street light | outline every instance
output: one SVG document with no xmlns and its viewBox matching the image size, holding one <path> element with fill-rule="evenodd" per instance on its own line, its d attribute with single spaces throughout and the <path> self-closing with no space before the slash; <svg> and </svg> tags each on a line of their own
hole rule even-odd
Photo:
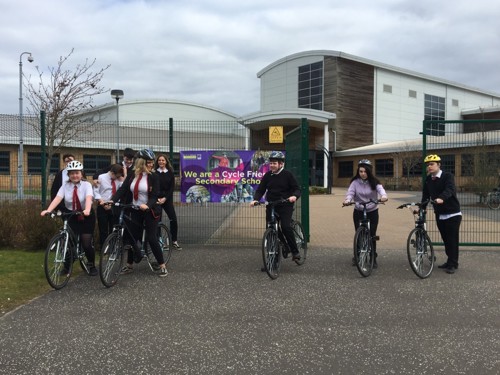
<svg viewBox="0 0 500 375">
<path fill-rule="evenodd" d="M 23 164 L 23 109 L 22 80 L 23 76 L 22 69 L 22 55 L 28 54 L 27 60 L 31 63 L 34 61 L 31 52 L 24 52 L 20 54 L 19 65 L 19 140 L 18 163 L 18 190 L 17 199 L 24 199 L 24 193 L 23 189 L 24 185 Z"/>
<path fill-rule="evenodd" d="M 115 99 L 116 101 L 116 112 L 117 110 L 116 117 L 116 139 L 117 143 L 116 148 L 116 163 L 119 163 L 119 111 L 119 100 L 124 97 L 124 92 L 121 90 L 117 89 L 113 89 L 112 91 L 111 89 L 111 97 Z"/>
</svg>

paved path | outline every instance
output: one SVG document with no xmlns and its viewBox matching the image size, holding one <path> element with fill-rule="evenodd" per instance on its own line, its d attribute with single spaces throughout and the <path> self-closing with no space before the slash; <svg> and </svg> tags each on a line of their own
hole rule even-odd
<svg viewBox="0 0 500 375">
<path fill-rule="evenodd" d="M 190 247 L 173 255 L 170 275 L 164 279 L 155 276 L 141 263 L 133 274 L 122 277 L 116 287 L 106 290 L 95 276 L 72 279 L 66 289 L 50 292 L 0 319 L 0 374 L 483 374 L 500 374 L 500 271 L 500 252 L 469 251 L 462 254 L 461 268 L 457 274 L 451 276 L 437 269 L 429 279 L 420 280 L 409 269 L 405 257 L 394 252 L 381 253 L 380 268 L 369 278 L 362 278 L 350 264 L 351 249 L 312 248 L 306 263 L 299 267 L 287 261 L 279 278 L 273 282 L 261 270 L 260 250 L 255 248 Z"/>
</svg>

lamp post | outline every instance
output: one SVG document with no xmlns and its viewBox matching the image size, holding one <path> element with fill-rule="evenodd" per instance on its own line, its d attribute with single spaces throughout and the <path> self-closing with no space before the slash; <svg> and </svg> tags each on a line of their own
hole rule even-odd
<svg viewBox="0 0 500 375">
<path fill-rule="evenodd" d="M 17 180 L 18 184 L 18 190 L 17 199 L 24 199 L 24 186 L 23 163 L 23 108 L 22 81 L 23 77 L 22 68 L 22 56 L 26 54 L 30 56 L 27 57 L 28 62 L 32 63 L 34 60 L 32 56 L 31 52 L 24 52 L 20 54 L 19 65 L 19 140 L 18 163 L 18 176 Z"/>
<path fill-rule="evenodd" d="M 117 143 L 116 148 L 116 163 L 119 163 L 119 100 L 124 97 L 124 92 L 121 90 L 117 89 L 113 89 L 112 91 L 111 89 L 111 97 L 115 99 L 116 101 L 116 139 Z"/>
</svg>

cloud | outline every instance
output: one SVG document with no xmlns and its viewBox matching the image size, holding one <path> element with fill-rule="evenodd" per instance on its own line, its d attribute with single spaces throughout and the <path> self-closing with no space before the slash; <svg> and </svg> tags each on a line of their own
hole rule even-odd
<svg viewBox="0 0 500 375">
<path fill-rule="evenodd" d="M 336 50 L 491 91 L 500 92 L 500 77 L 497 73 L 499 62 L 500 34 L 497 27 L 500 9 L 483 0 L 472 2 L 461 0 L 453 2 L 370 0 L 350 0 L 305 2 L 296 0 L 256 1 L 241 2 L 229 0 L 191 1 L 108 1 L 18 0 L 14 2 L 0 0 L 2 11 L 0 15 L 0 32 L 3 38 L 0 48 L 0 113 L 17 113 L 19 80 L 18 59 L 21 51 L 33 52 L 35 63 L 22 62 L 25 75 L 36 74 L 35 65 L 45 72 L 74 47 L 75 51 L 68 67 L 96 57 L 96 67 L 112 66 L 106 71 L 103 82 L 107 88 L 123 88 L 126 100 L 157 98 L 186 100 L 216 107 L 240 115 L 259 110 L 260 83 L 256 76 L 257 71 L 286 55 L 313 49 Z M 96 97 L 96 104 L 112 102 L 108 93 Z"/>
</svg>

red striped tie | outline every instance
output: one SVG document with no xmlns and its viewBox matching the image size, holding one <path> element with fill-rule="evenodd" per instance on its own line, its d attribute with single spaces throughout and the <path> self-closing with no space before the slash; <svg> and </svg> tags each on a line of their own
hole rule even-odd
<svg viewBox="0 0 500 375">
<path fill-rule="evenodd" d="M 133 196 L 135 201 L 137 201 L 138 200 L 139 184 L 143 176 L 142 173 L 137 177 L 137 179 L 136 184 L 135 184 L 133 192 Z"/>
<path fill-rule="evenodd" d="M 111 180 L 112 190 L 112 194 L 113 196 L 116 192 L 116 184 L 114 179 Z"/>
</svg>

